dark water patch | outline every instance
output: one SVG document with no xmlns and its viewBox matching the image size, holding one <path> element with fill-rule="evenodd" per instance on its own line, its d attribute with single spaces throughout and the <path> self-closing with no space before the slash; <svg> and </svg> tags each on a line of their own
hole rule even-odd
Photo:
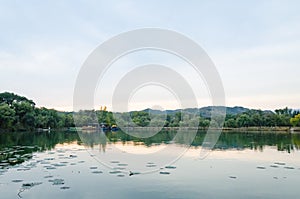
<svg viewBox="0 0 300 199">
<path fill-rule="evenodd" d="M 279 166 L 277 165 L 270 165 L 270 167 L 275 168 L 279 168 Z"/>
<path fill-rule="evenodd" d="M 100 171 L 92 171 L 93 174 L 102 174 L 104 172 Z"/>
<path fill-rule="evenodd" d="M 54 180 L 50 179 L 52 180 L 48 180 L 48 182 L 52 182 L 52 185 L 61 185 L 65 184 L 64 179 L 52 179 Z"/>
<path fill-rule="evenodd" d="M 22 188 L 27 189 L 29 189 L 35 186 L 40 185 L 43 183 L 41 182 L 33 182 L 29 183 L 24 183 L 22 184 Z"/>
<path fill-rule="evenodd" d="M 89 168 L 93 170 L 99 168 L 95 166 L 93 166 Z"/>
<path fill-rule="evenodd" d="M 233 179 L 237 179 L 237 177 L 235 176 L 229 176 L 229 178 Z"/>
<path fill-rule="evenodd" d="M 61 188 L 59 189 L 66 190 L 70 189 L 70 187 L 64 186 L 63 187 L 59 187 Z"/>
<path fill-rule="evenodd" d="M 256 168 L 258 169 L 265 170 L 267 168 L 263 166 L 257 166 Z"/>
<path fill-rule="evenodd" d="M 52 161 L 56 159 L 53 157 L 47 157 L 49 158 L 44 158 L 45 161 Z"/>
<path fill-rule="evenodd" d="M 44 176 L 44 178 L 48 179 L 49 178 L 53 178 L 53 176 L 51 175 L 47 175 L 49 176 Z"/>
<path fill-rule="evenodd" d="M 289 166 L 287 166 L 283 168 L 287 169 L 292 170 L 296 168 Z"/>
<path fill-rule="evenodd" d="M 138 175 L 142 174 L 139 172 L 131 172 L 130 170 L 129 175 L 129 176 Z"/>
<path fill-rule="evenodd" d="M 55 167 L 63 167 L 68 165 L 65 164 L 57 163 L 53 163 L 55 164 L 51 164 Z"/>
<path fill-rule="evenodd" d="M 44 167 L 48 170 L 54 170 L 58 168 L 49 166 L 47 166 L 49 167 Z"/>
<path fill-rule="evenodd" d="M 109 174 L 118 174 L 122 172 L 117 170 L 115 171 L 110 171 Z"/>
<path fill-rule="evenodd" d="M 170 166 L 172 165 L 168 166 L 165 166 L 166 169 L 176 169 L 176 166 Z"/>
<path fill-rule="evenodd" d="M 117 170 L 125 170 L 127 168 L 123 167 L 115 167 L 112 169 Z"/>
<path fill-rule="evenodd" d="M 51 162 L 47 161 L 44 161 L 40 162 L 40 164 L 51 164 Z"/>
<path fill-rule="evenodd" d="M 124 174 L 121 174 L 117 175 L 117 177 L 125 177 L 125 175 Z"/>
<path fill-rule="evenodd" d="M 149 164 L 151 165 L 146 165 L 146 167 L 150 168 L 157 167 L 157 165 L 153 164 Z"/>
<path fill-rule="evenodd" d="M 12 180 L 13 183 L 19 183 L 24 181 L 25 180 L 17 179 L 16 180 Z"/>
<path fill-rule="evenodd" d="M 17 171 L 28 171 L 32 169 L 29 168 L 18 168 Z"/>
<path fill-rule="evenodd" d="M 119 163 L 118 166 L 128 166 L 128 164 L 123 163 Z"/>
<path fill-rule="evenodd" d="M 159 173 L 159 174 L 166 175 L 170 175 L 170 172 L 162 171 L 160 172 Z"/>
</svg>

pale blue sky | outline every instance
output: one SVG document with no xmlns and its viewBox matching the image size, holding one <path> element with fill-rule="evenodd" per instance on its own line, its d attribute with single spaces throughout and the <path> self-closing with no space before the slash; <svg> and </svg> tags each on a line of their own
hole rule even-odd
<svg viewBox="0 0 300 199">
<path fill-rule="evenodd" d="M 9 91 L 24 95 L 34 100 L 38 106 L 44 106 L 61 110 L 71 110 L 74 85 L 81 66 L 91 51 L 104 41 L 117 34 L 134 29 L 148 27 L 166 28 L 177 31 L 189 37 L 202 46 L 214 62 L 223 81 L 228 106 L 240 105 L 252 108 L 271 109 L 282 108 L 286 106 L 293 108 L 300 108 L 300 1 L 214 1 L 97 1 L 1 1 L 0 6 L 0 92 Z M 200 106 L 210 105 L 204 101 Z"/>
</svg>

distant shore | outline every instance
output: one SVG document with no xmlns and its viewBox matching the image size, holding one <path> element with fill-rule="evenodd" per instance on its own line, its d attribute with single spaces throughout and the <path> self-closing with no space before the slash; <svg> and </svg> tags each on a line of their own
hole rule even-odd
<svg viewBox="0 0 300 199">
<path fill-rule="evenodd" d="M 300 127 L 246 127 L 234 128 L 224 127 L 222 128 L 210 128 L 213 130 L 222 130 L 222 132 L 262 132 L 287 133 L 300 133 Z M 69 128 L 54 128 L 50 130 L 51 129 L 39 129 L 29 130 L 30 131 L 44 132 L 67 131 L 82 131 L 82 128 L 71 127 Z M 180 127 L 162 127 L 164 128 L 158 127 L 132 127 L 129 129 L 136 130 L 158 130 L 156 131 L 165 130 L 179 130 Z M 202 130 L 204 131 L 209 129 L 206 127 L 198 127 L 200 128 L 192 127 L 182 127 L 182 129 L 187 130 Z M 9 130 L 5 129 L 0 129 L 0 133 L 3 132 L 10 132 Z M 26 130 L 20 130 L 18 131 L 23 132 L 28 131 Z"/>
<path fill-rule="evenodd" d="M 224 127 L 222 128 L 210 128 L 213 130 L 221 130 L 224 132 L 276 132 L 288 132 L 286 133 L 299 132 L 300 134 L 300 127 L 246 127 L 234 128 Z M 180 128 L 178 127 L 165 127 L 162 129 L 167 130 L 177 130 Z M 198 129 L 201 130 L 207 130 L 208 128 L 199 127 Z M 188 128 L 186 129 L 190 129 L 192 128 Z M 193 129 L 195 129 L 194 127 Z"/>
</svg>

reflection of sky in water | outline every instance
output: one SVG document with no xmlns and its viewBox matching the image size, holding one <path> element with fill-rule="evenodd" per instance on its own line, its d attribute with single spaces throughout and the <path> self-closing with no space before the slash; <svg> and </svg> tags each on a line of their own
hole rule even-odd
<svg viewBox="0 0 300 199">
<path fill-rule="evenodd" d="M 51 151 L 35 153 L 32 159 L 10 169 L 0 176 L 0 189 L 2 198 L 16 198 L 19 191 L 24 183 L 43 182 L 24 191 L 20 195 L 24 198 L 116 198 L 240 198 L 297 198 L 298 194 L 300 159 L 299 151 L 294 151 L 290 153 L 277 151 L 277 147 L 264 147 L 263 152 L 248 149 L 244 150 L 214 150 L 205 160 L 199 160 L 197 156 L 201 148 L 192 148 L 178 161 L 174 164 L 176 168 L 162 170 L 171 174 L 163 175 L 158 172 L 148 175 L 134 175 L 130 177 L 126 171 L 104 167 L 82 147 L 73 142 L 66 144 L 59 144 Z M 140 161 L 139 167 L 147 168 L 147 165 L 156 165 L 169 154 L 159 153 L 149 158 L 149 154 L 137 155 L 138 159 L 129 159 L 124 152 L 115 150 L 122 146 L 126 146 L 141 151 L 149 151 L 153 147 L 142 145 L 135 145 L 132 141 L 125 144 L 117 142 L 117 148 L 111 143 L 107 144 L 105 153 L 98 150 L 97 145 L 94 146 L 95 156 L 107 161 L 116 167 L 127 169 L 133 167 Z M 53 179 L 63 179 L 64 185 L 53 185 Z M 21 170 L 28 165 L 33 165 L 37 165 L 27 170 Z M 173 144 L 172 151 L 181 147 Z M 284 163 L 284 165 L 277 164 L 275 168 L 271 166 L 277 163 Z M 21 182 L 11 182 L 14 180 L 24 180 Z M 50 165 L 53 169 L 48 169 Z M 261 169 L 256 167 L 266 168 Z"/>
</svg>

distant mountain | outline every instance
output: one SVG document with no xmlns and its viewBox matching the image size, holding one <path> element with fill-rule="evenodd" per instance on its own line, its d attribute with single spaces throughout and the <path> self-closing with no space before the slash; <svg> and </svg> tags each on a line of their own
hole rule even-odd
<svg viewBox="0 0 300 199">
<path fill-rule="evenodd" d="M 224 107 L 222 106 L 206 106 L 208 107 L 196 108 L 179 109 L 173 110 L 166 110 L 166 113 L 169 114 L 174 114 L 178 112 L 184 111 L 184 112 L 193 114 L 198 113 L 199 113 L 201 117 L 208 118 L 210 118 L 210 115 L 213 108 L 215 112 L 216 111 L 219 112 L 223 111 Z M 225 107 L 226 109 L 226 114 L 229 115 L 236 115 L 255 109 L 251 109 L 239 106 L 234 106 L 236 107 Z M 142 111 L 148 112 L 152 114 L 165 114 L 165 112 L 160 110 L 156 110 L 148 108 Z M 269 110 L 265 110 L 262 112 L 268 112 L 273 113 L 273 112 Z"/>
</svg>

